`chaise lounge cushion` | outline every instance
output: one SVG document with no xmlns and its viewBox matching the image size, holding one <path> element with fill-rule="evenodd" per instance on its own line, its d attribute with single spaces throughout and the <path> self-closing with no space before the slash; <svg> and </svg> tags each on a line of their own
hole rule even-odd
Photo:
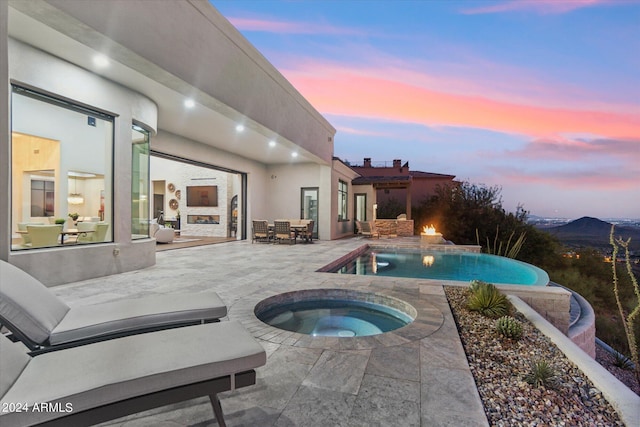
<svg viewBox="0 0 640 427">
<path fill-rule="evenodd" d="M 175 387 L 230 375 L 259 367 L 266 363 L 266 352 L 238 322 L 222 322 L 213 324 L 200 325 L 133 336 L 43 354 L 30 359 L 23 368 L 25 355 L 17 354 L 19 344 L 12 343 L 4 337 L 0 337 L 0 361 L 3 373 L 23 370 L 5 394 L 0 397 L 0 405 L 11 402 L 25 402 L 30 406 L 38 402 L 59 403 L 64 409 L 69 403 L 75 413 L 131 398 Z M 29 425 L 62 417 L 66 413 L 29 411 L 25 413 L 0 413 L 0 425 Z"/>
<path fill-rule="evenodd" d="M 169 325 L 180 322 L 196 322 L 202 319 L 218 319 L 227 316 L 227 307 L 215 292 L 204 292 L 202 293 L 164 295 L 125 300 L 93 305 L 74 306 L 52 331 L 49 338 L 50 345 L 54 345 L 137 329 L 159 326 Z"/>
<path fill-rule="evenodd" d="M 207 292 L 187 294 L 173 294 L 122 300 L 100 304 L 69 307 L 39 281 L 20 269 L 0 259 L 0 318 L 12 332 L 18 331 L 33 344 L 48 346 L 79 340 L 88 340 L 116 333 L 135 333 L 140 329 L 159 328 L 193 322 L 219 319 L 227 315 L 227 307 L 215 292 Z"/>
<path fill-rule="evenodd" d="M 36 279 L 15 266 L 0 260 L 0 317 L 5 319 L 20 328 L 21 332 L 35 342 L 41 343 L 46 341 L 54 327 L 63 319 L 71 308 L 54 295 L 53 292 Z"/>
</svg>

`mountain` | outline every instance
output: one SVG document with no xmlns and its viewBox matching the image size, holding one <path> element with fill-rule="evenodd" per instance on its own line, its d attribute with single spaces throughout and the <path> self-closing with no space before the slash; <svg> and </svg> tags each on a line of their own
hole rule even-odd
<svg viewBox="0 0 640 427">
<path fill-rule="evenodd" d="M 579 247 L 592 247 L 600 249 L 611 249 L 609 238 L 612 224 L 592 217 L 583 217 L 560 226 L 547 228 L 545 231 L 555 236 L 562 242 L 570 246 Z M 615 237 L 621 237 L 625 240 L 631 238 L 630 250 L 635 251 L 640 251 L 640 229 L 631 227 L 616 226 L 614 233 Z"/>
</svg>

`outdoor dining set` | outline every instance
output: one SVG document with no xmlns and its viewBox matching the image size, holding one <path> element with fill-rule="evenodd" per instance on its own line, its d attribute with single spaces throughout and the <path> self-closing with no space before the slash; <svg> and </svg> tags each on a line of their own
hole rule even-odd
<svg viewBox="0 0 640 427">
<path fill-rule="evenodd" d="M 307 219 L 287 219 L 283 220 L 276 220 L 271 223 L 266 220 L 253 220 L 252 233 L 252 242 L 280 243 L 285 241 L 290 244 L 295 244 L 298 239 L 307 243 L 313 243 L 314 221 Z"/>
</svg>

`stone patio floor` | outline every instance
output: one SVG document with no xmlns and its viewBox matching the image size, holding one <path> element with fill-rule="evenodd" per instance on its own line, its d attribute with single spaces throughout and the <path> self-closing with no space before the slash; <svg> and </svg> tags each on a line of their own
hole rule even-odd
<svg viewBox="0 0 640 427">
<path fill-rule="evenodd" d="M 257 369 L 257 385 L 221 394 L 220 398 L 227 426 L 484 426 L 488 425 L 442 286 L 437 281 L 369 276 L 343 275 L 315 271 L 366 243 L 366 239 L 354 238 L 334 241 L 316 241 L 312 244 L 278 245 L 242 241 L 157 252 L 157 264 L 147 269 L 78 282 L 51 288 L 70 305 L 98 303 L 122 298 L 181 292 L 216 291 L 229 307 L 228 319 L 240 321 L 264 347 L 268 356 L 266 365 Z M 412 324 L 398 330 L 373 337 L 347 338 L 312 337 L 279 330 L 262 323 L 253 314 L 254 305 L 264 298 L 288 291 L 314 288 L 339 288 L 380 293 L 404 300 L 417 308 L 418 316 Z M 107 423 L 112 426 L 217 426 L 208 398 L 200 398 L 137 414 Z M 383 241 L 390 244 L 406 245 L 407 240 L 400 238 Z"/>
</svg>

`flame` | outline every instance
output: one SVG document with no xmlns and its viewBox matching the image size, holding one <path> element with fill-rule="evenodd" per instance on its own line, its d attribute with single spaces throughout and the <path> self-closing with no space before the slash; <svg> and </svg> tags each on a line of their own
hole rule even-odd
<svg viewBox="0 0 640 427">
<path fill-rule="evenodd" d="M 424 226 L 424 234 L 429 235 L 436 235 L 436 228 L 432 225 L 428 226 Z"/>
</svg>

